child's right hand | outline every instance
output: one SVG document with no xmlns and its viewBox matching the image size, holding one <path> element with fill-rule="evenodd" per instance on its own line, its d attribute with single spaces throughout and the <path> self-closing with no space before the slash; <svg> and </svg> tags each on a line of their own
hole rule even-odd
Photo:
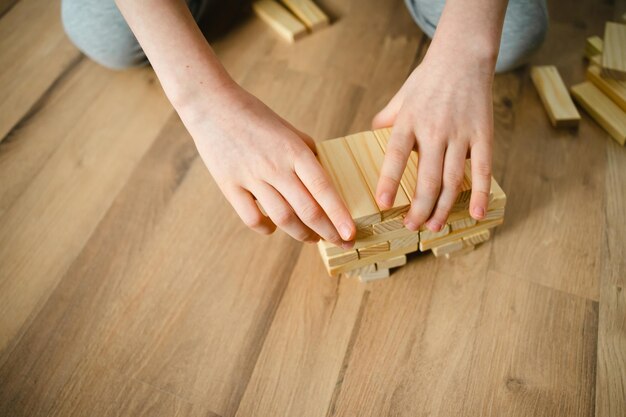
<svg viewBox="0 0 626 417">
<path fill-rule="evenodd" d="M 209 98 L 195 97 L 194 102 L 177 109 L 187 128 L 192 135 L 203 160 L 223 193 L 245 224 L 257 232 L 269 235 L 278 226 L 295 239 L 308 242 L 316 242 L 320 237 L 344 248 L 350 247 L 356 233 L 355 225 L 345 205 L 314 155 L 315 144 L 310 137 L 296 129 L 256 98 L 233 83 Z M 255 198 L 267 214 L 263 214 L 256 204 Z"/>
</svg>

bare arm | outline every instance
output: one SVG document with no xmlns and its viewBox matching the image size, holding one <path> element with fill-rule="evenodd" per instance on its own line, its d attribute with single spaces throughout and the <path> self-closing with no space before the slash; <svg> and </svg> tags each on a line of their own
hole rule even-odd
<svg viewBox="0 0 626 417">
<path fill-rule="evenodd" d="M 485 216 L 490 188 L 493 132 L 492 86 L 507 0 L 448 0 L 432 42 L 424 59 L 389 103 L 374 119 L 373 127 L 394 126 L 377 191 L 377 200 L 382 207 L 389 207 L 392 203 L 410 152 L 415 146 L 419 153 L 417 190 L 411 208 L 405 219 L 406 227 L 415 230 L 425 222 L 428 228 L 437 232 L 442 228 L 458 194 L 463 178 L 464 162 L 468 152 L 471 156 L 473 186 L 470 207 L 471 216 L 479 220 Z"/>
<path fill-rule="evenodd" d="M 272 233 L 277 225 L 298 240 L 314 242 L 321 237 L 338 245 L 348 247 L 356 232 L 354 224 L 344 204 L 315 158 L 311 138 L 296 129 L 253 96 L 237 85 L 226 72 L 202 34 L 183 0 L 117 0 L 117 4 L 150 61 L 167 95 L 191 134 L 202 158 L 226 197 L 245 223 L 253 229 L 262 233 Z M 270 217 L 264 216 L 256 205 L 256 199 Z"/>
</svg>

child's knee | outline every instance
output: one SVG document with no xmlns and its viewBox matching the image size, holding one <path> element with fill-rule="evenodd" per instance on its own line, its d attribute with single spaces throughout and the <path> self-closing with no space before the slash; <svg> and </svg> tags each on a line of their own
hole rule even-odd
<svg viewBox="0 0 626 417">
<path fill-rule="evenodd" d="M 79 49 L 87 56 L 103 66 L 114 69 L 124 69 L 137 66 L 145 65 L 147 60 L 139 44 L 115 4 L 113 0 L 62 0 L 62 21 L 66 34 L 75 45 Z"/>
</svg>

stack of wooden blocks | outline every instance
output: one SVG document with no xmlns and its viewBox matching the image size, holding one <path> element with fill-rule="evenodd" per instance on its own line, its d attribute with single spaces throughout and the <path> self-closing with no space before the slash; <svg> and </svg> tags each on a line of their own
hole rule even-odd
<svg viewBox="0 0 626 417">
<path fill-rule="evenodd" d="M 570 88 L 572 96 L 581 107 L 622 146 L 626 143 L 626 25 L 607 21 L 605 28 L 604 40 L 596 35 L 587 39 L 584 52 L 589 61 L 589 66 L 586 73 L 587 80 Z M 553 126 L 558 127 L 568 127 L 577 126 L 580 119 L 578 112 L 555 66 L 542 66 L 531 68 L 531 77 L 535 85 Z"/>
<path fill-rule="evenodd" d="M 301 37 L 306 36 L 308 32 L 314 32 L 329 25 L 329 17 L 311 0 L 281 0 L 281 2 L 273 0 L 257 0 L 252 3 L 252 7 L 256 15 L 265 22 L 278 34 L 289 42 L 293 42 Z"/>
<path fill-rule="evenodd" d="M 506 200 L 505 194 L 493 178 L 489 206 L 485 219 L 477 223 L 468 212 L 471 190 L 470 161 L 466 161 L 465 177 L 460 193 L 444 227 L 440 232 L 432 232 L 423 227 L 417 231 L 408 230 L 403 224 L 404 216 L 408 211 L 416 188 L 418 156 L 416 152 L 412 152 L 402 179 L 393 207 L 382 211 L 375 201 L 374 197 L 391 129 L 373 130 L 326 141 L 317 144 L 318 158 L 349 209 L 357 227 L 357 233 L 354 248 L 346 250 L 325 241 L 318 242 L 319 251 L 329 274 L 347 273 L 360 276 L 362 282 L 389 277 L 391 269 L 405 264 L 407 253 L 431 250 L 435 256 L 444 256 L 448 258 L 473 250 L 475 246 L 489 239 L 491 228 L 502 224 Z"/>
</svg>

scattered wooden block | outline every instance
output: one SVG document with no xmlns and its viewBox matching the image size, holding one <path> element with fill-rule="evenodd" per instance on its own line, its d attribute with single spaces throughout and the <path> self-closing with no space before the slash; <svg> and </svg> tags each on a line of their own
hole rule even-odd
<svg viewBox="0 0 626 417">
<path fill-rule="evenodd" d="M 344 264 L 359 259 L 359 255 L 357 251 L 353 249 L 345 252 L 338 255 L 332 256 L 327 258 L 327 263 L 331 266 L 336 266 Z"/>
<path fill-rule="evenodd" d="M 367 273 L 361 273 L 359 274 L 359 278 L 361 282 L 365 283 L 381 279 L 388 278 L 390 277 L 390 273 L 389 269 L 377 269 L 376 271 Z"/>
<path fill-rule="evenodd" d="M 390 244 L 388 240 L 384 242 L 378 243 L 373 245 L 357 249 L 359 259 L 363 259 L 372 256 L 382 253 L 390 251 Z"/>
<path fill-rule="evenodd" d="M 447 235 L 450 233 L 450 228 L 449 224 L 447 224 L 438 232 L 434 232 L 427 229 L 423 226 L 422 225 L 423 231 L 421 228 L 420 231 L 420 241 L 432 241 Z"/>
<path fill-rule="evenodd" d="M 400 216 L 395 218 L 389 219 L 373 225 L 373 230 L 374 234 L 379 235 L 404 228 L 404 216 Z"/>
<path fill-rule="evenodd" d="M 592 36 L 586 39 L 585 50 L 585 56 L 590 59 L 595 56 L 602 54 L 603 46 L 603 39 L 598 36 Z"/>
<path fill-rule="evenodd" d="M 381 215 L 370 191 L 366 181 L 351 152 L 345 138 L 331 140 L 317 143 L 318 159 L 327 172 L 331 180 L 343 199 L 358 229 L 369 226 L 382 220 Z"/>
<path fill-rule="evenodd" d="M 451 230 L 451 231 L 455 231 L 464 229 L 472 227 L 476 224 L 476 220 L 474 218 L 470 217 L 466 217 L 461 219 L 450 222 L 449 223 Z"/>
<path fill-rule="evenodd" d="M 375 196 L 377 184 L 379 179 L 384 158 L 384 154 L 374 133 L 367 131 L 348 136 L 345 139 L 352 154 L 364 177 L 372 196 Z M 398 191 L 392 208 L 383 211 L 379 209 L 381 213 L 382 220 L 396 217 L 407 212 L 410 206 L 410 201 L 401 187 Z"/>
<path fill-rule="evenodd" d="M 626 143 L 626 112 L 622 109 L 590 82 L 587 81 L 572 87 L 571 90 L 573 95 L 576 100 L 592 117 L 600 125 L 622 146 Z"/>
<path fill-rule="evenodd" d="M 436 257 L 440 257 L 446 254 L 456 252 L 461 250 L 465 247 L 462 239 L 458 239 L 458 240 L 446 243 L 432 248 L 432 252 Z"/>
<path fill-rule="evenodd" d="M 451 253 L 447 253 L 444 255 L 447 260 L 452 259 L 466 254 L 472 252 L 475 248 L 475 246 L 471 245 L 465 245 L 463 249 Z"/>
<path fill-rule="evenodd" d="M 531 77 L 547 112 L 553 126 L 558 127 L 568 127 L 577 126 L 580 120 L 580 116 L 555 66 L 536 66 L 531 68 Z"/>
<path fill-rule="evenodd" d="M 313 32 L 329 25 L 329 18 L 312 0 L 282 0 L 289 10 L 301 20 L 311 32 Z"/>
<path fill-rule="evenodd" d="M 491 235 L 490 230 L 486 229 L 477 233 L 464 237 L 463 240 L 466 244 L 474 246 L 484 242 L 488 240 L 489 239 Z"/>
<path fill-rule="evenodd" d="M 607 22 L 605 26 L 604 42 L 602 54 L 602 61 L 603 75 L 621 80 L 626 80 L 626 25 L 617 23 Z"/>
<path fill-rule="evenodd" d="M 293 42 L 307 34 L 306 27 L 286 9 L 274 0 L 257 0 L 252 3 L 252 7 L 256 15 L 264 21 L 271 27 L 281 36 L 289 42 Z"/>
<path fill-rule="evenodd" d="M 410 246 L 414 246 L 416 251 L 420 240 L 420 232 L 413 232 L 413 234 L 409 235 L 399 238 L 393 239 L 389 241 L 391 251 L 402 248 Z"/>
<path fill-rule="evenodd" d="M 616 103 L 622 110 L 626 111 L 626 81 L 615 80 L 615 79 L 604 77 L 601 73 L 601 69 L 596 66 L 589 66 L 587 70 L 587 79 L 590 81 Z"/>
<path fill-rule="evenodd" d="M 399 267 L 404 265 L 407 263 L 407 259 L 406 255 L 402 255 L 400 256 L 380 261 L 376 263 L 377 270 L 378 269 L 389 269 Z"/>
</svg>

